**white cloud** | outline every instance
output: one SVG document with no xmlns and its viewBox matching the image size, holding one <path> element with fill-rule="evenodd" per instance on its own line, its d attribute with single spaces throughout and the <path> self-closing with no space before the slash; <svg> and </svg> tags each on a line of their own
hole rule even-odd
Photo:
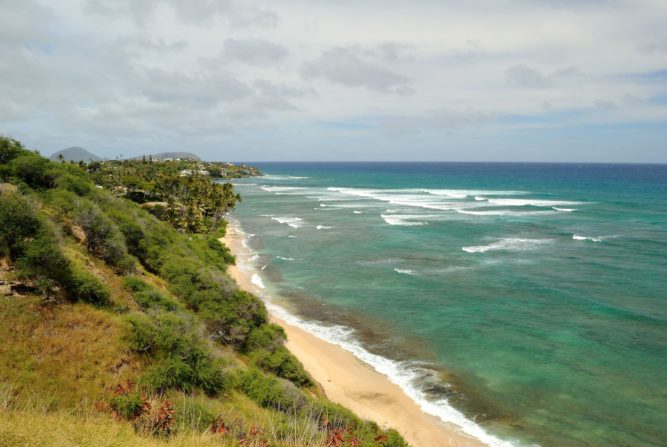
<svg viewBox="0 0 667 447">
<path fill-rule="evenodd" d="M 303 66 L 302 73 L 306 80 L 319 78 L 350 87 L 364 87 L 370 90 L 401 95 L 409 95 L 415 93 L 414 89 L 410 86 L 410 79 L 389 69 L 378 63 L 368 60 L 369 51 L 363 51 L 354 47 L 337 47 L 325 51 L 319 58 L 308 62 Z M 374 57 L 377 53 L 383 58 L 387 57 L 386 52 L 371 53 Z M 391 54 L 397 58 L 395 49 Z"/>
<path fill-rule="evenodd" d="M 385 2 L 378 0 L 330 2 L 318 0 L 193 0 L 185 3 L 179 0 L 1 0 L 0 25 L 0 133 L 9 133 L 47 151 L 84 143 L 112 155 L 114 151 L 172 148 L 185 144 L 209 157 L 230 138 L 237 138 L 263 158 L 275 159 L 276 139 L 250 140 L 263 132 L 284 132 L 284 143 L 308 158 L 316 145 L 302 143 L 306 134 L 315 140 L 342 141 L 368 159 L 382 158 L 387 134 L 418 139 L 410 146 L 416 157 L 427 159 L 446 137 L 457 134 L 460 145 L 485 136 L 494 143 L 506 139 L 508 148 L 519 133 L 542 128 L 630 123 L 651 124 L 667 122 L 664 54 L 667 50 L 663 29 L 667 3 L 648 0 L 629 3 L 621 0 L 559 1 L 500 0 Z M 323 131 L 322 123 L 340 123 Z M 514 116 L 510 126 L 502 119 Z"/>
</svg>

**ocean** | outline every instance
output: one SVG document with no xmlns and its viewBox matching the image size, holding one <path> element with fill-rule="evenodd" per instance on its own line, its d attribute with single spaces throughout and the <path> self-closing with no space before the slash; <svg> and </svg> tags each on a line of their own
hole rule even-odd
<svg viewBox="0 0 667 447">
<path fill-rule="evenodd" d="M 243 199 L 229 219 L 245 233 L 244 243 L 255 253 L 245 268 L 255 268 L 254 283 L 271 308 L 300 326 L 355 353 L 403 388 L 426 411 L 495 446 L 667 446 L 667 165 L 480 163 L 253 163 L 267 175 L 234 182 Z"/>
</svg>

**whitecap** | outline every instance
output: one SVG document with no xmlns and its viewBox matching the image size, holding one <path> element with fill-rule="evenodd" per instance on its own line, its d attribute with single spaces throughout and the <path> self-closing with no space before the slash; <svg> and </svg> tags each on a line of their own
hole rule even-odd
<svg viewBox="0 0 667 447">
<path fill-rule="evenodd" d="M 301 191 L 307 189 L 302 187 L 280 186 L 260 186 L 260 190 L 261 189 L 267 192 L 273 192 L 277 194 L 295 191 Z"/>
<path fill-rule="evenodd" d="M 332 226 L 318 225 L 316 227 L 317 230 L 326 230 L 334 228 Z"/>
<path fill-rule="evenodd" d="M 415 274 L 414 270 L 408 269 L 403 269 L 395 268 L 393 269 L 396 273 L 409 275 L 414 276 Z"/>
<path fill-rule="evenodd" d="M 502 250 L 509 251 L 522 251 L 535 249 L 539 246 L 552 242 L 552 239 L 536 239 L 514 238 L 503 238 L 491 244 L 476 246 L 468 246 L 462 247 L 462 250 L 469 253 L 484 253 L 490 251 L 498 251 Z"/>
<path fill-rule="evenodd" d="M 594 242 L 602 242 L 605 240 L 618 237 L 619 236 L 614 235 L 606 236 L 586 236 L 575 234 L 573 234 L 572 239 L 574 240 L 578 240 L 582 241 L 586 240 Z"/>
<path fill-rule="evenodd" d="M 258 274 L 254 273 L 251 278 L 251 283 L 261 289 L 265 289 L 266 288 L 262 279 Z"/>
<path fill-rule="evenodd" d="M 553 214 L 553 211 L 522 211 L 500 210 L 490 210 L 486 211 L 478 210 L 472 210 L 456 209 L 456 212 L 463 214 L 469 215 L 488 216 L 516 216 L 518 217 L 523 216 L 544 215 Z"/>
<path fill-rule="evenodd" d="M 432 373 L 417 362 L 397 361 L 372 353 L 362 346 L 356 336 L 356 332 L 351 328 L 339 325 L 324 325 L 315 321 L 306 321 L 290 313 L 283 308 L 272 303 L 270 299 L 266 299 L 266 304 L 270 312 L 288 324 L 298 327 L 321 339 L 334 344 L 351 353 L 401 388 L 425 413 L 438 418 L 444 422 L 453 424 L 466 434 L 480 440 L 491 447 L 513 447 L 513 444 L 488 433 L 480 426 L 450 405 L 446 398 L 432 399 L 416 384 L 421 378 Z"/>
<path fill-rule="evenodd" d="M 556 206 L 552 207 L 553 210 L 563 212 L 572 212 L 577 210 L 578 209 L 570 208 L 563 208 L 555 207 Z"/>
<path fill-rule="evenodd" d="M 293 228 L 299 228 L 304 225 L 305 222 L 301 218 L 297 217 L 271 217 L 271 219 L 278 222 L 278 223 L 285 224 Z"/>
<path fill-rule="evenodd" d="M 353 213 L 356 214 L 363 214 L 363 212 L 356 210 L 354 210 Z"/>
<path fill-rule="evenodd" d="M 549 200 L 527 199 L 513 199 L 488 199 L 488 202 L 491 204 L 503 206 L 527 206 L 546 207 L 576 205 L 580 205 L 585 204 L 584 202 L 568 201 Z"/>
<path fill-rule="evenodd" d="M 276 256 L 276 258 L 281 260 L 288 261 L 294 261 L 295 259 L 290 257 Z"/>
<path fill-rule="evenodd" d="M 261 178 L 269 180 L 298 180 L 310 178 L 308 177 L 301 176 L 279 175 L 265 174 L 261 176 Z"/>
<path fill-rule="evenodd" d="M 402 226 L 422 226 L 427 224 L 426 222 L 416 221 L 407 220 L 413 218 L 420 216 L 406 215 L 386 215 L 382 214 L 381 216 L 384 221 L 389 225 Z"/>
</svg>

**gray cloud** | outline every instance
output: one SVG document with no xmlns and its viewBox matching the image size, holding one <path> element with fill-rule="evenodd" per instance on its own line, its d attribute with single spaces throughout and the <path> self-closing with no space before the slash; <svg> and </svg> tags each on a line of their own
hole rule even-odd
<svg viewBox="0 0 667 447">
<path fill-rule="evenodd" d="M 667 53 L 667 37 L 663 37 L 643 44 L 638 46 L 638 50 L 643 53 L 649 53 L 647 54 L 656 53 Z"/>
<path fill-rule="evenodd" d="M 530 89 L 545 89 L 551 87 L 559 80 L 564 80 L 583 76 L 583 72 L 577 67 L 570 67 L 554 70 L 551 74 L 547 75 L 525 65 L 514 65 L 507 69 L 505 73 L 507 83 L 512 86 Z"/>
<path fill-rule="evenodd" d="M 411 79 L 392 71 L 375 62 L 365 60 L 361 51 L 354 47 L 337 47 L 326 51 L 316 60 L 306 63 L 302 69 L 302 75 L 307 79 L 321 78 L 331 82 L 350 87 L 364 87 L 370 90 L 401 95 L 410 95 L 416 92 L 409 84 Z"/>
<path fill-rule="evenodd" d="M 130 17 L 136 22 L 142 24 L 152 19 L 159 7 L 164 5 L 172 8 L 179 18 L 185 21 L 201 24 L 208 23 L 217 18 L 221 18 L 227 21 L 233 26 L 244 27 L 252 26 L 275 27 L 278 21 L 278 17 L 274 12 L 252 6 L 248 6 L 228 0 L 190 0 L 186 2 L 179 0 L 88 0 L 86 8 L 89 13 L 120 17 Z"/>
<path fill-rule="evenodd" d="M 482 125 L 501 116 L 499 113 L 476 110 L 459 110 L 451 108 L 442 108 L 437 110 L 422 114 L 407 116 L 395 116 L 382 119 L 379 124 L 384 133 L 389 136 L 401 136 L 419 132 L 423 130 L 436 129 L 454 131 Z"/>
<path fill-rule="evenodd" d="M 550 87 L 552 85 L 552 81 L 541 73 L 531 68 L 524 65 L 516 65 L 506 69 L 506 79 L 508 84 L 514 86 L 532 89 L 542 89 Z"/>
<path fill-rule="evenodd" d="M 283 61 L 288 55 L 287 49 L 281 46 L 262 39 L 226 39 L 223 46 L 222 57 L 251 65 L 260 66 L 273 65 Z"/>
<path fill-rule="evenodd" d="M 363 51 L 363 54 L 369 57 L 378 59 L 383 62 L 390 63 L 405 62 L 414 60 L 414 55 L 415 47 L 411 45 L 394 42 L 386 42 L 378 45 L 377 47 L 368 49 Z"/>
</svg>

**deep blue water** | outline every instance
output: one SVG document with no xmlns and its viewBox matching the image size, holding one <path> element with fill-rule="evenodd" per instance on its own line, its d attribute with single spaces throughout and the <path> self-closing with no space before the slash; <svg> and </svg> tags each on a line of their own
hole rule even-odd
<svg viewBox="0 0 667 447">
<path fill-rule="evenodd" d="M 364 349 L 393 361 L 385 371 L 443 418 L 453 420 L 450 406 L 459 410 L 491 436 L 517 444 L 553 446 L 667 446 L 667 165 L 536 164 L 490 163 L 255 163 L 268 176 L 236 182 L 244 200 L 232 216 L 249 235 L 246 243 L 259 255 L 252 261 L 266 287 L 261 293 L 280 302 L 307 321 L 317 321 L 325 336 L 357 341 Z"/>
</svg>

